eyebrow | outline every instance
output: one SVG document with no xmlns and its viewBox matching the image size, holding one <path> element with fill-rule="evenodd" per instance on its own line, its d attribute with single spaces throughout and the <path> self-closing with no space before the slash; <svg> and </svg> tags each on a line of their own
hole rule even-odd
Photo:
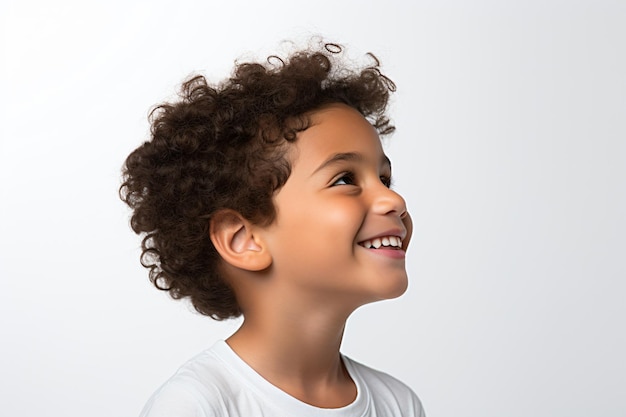
<svg viewBox="0 0 626 417">
<path fill-rule="evenodd" d="M 313 171 L 312 175 L 328 167 L 343 161 L 352 161 L 361 162 L 365 159 L 362 154 L 354 152 L 347 152 L 345 153 L 336 153 L 326 160 L 321 164 Z M 391 169 L 391 161 L 384 153 L 381 159 L 381 164 L 387 164 Z"/>
</svg>

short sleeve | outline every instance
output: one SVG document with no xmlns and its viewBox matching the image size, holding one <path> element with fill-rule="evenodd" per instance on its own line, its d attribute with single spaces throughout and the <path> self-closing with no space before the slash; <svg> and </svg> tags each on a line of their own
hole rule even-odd
<svg viewBox="0 0 626 417">
<path fill-rule="evenodd" d="M 426 415 L 421 402 L 417 395 L 414 393 L 412 393 L 413 408 L 415 413 L 415 417 L 426 417 Z"/>
<path fill-rule="evenodd" d="M 202 402 L 197 393 L 189 387 L 174 381 L 170 381 L 157 390 L 148 401 L 141 412 L 140 417 L 218 417 L 217 413 L 210 409 Z"/>
</svg>

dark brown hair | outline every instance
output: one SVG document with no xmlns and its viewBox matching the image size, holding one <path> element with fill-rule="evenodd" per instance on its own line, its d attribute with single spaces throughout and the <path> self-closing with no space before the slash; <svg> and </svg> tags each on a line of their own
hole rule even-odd
<svg viewBox="0 0 626 417">
<path fill-rule="evenodd" d="M 174 299 L 189 297 L 197 312 L 219 319 L 239 316 L 241 312 L 234 293 L 219 273 L 217 266 L 220 258 L 209 237 L 209 222 L 212 214 L 221 209 L 233 209 L 256 224 L 270 224 L 274 218 L 273 194 L 287 182 L 290 172 L 290 164 L 285 155 L 288 144 L 296 141 L 298 133 L 309 126 L 308 113 L 331 103 L 344 103 L 356 109 L 376 127 L 381 135 L 394 131 L 385 113 L 390 92 L 395 91 L 394 83 L 380 72 L 378 60 L 370 53 L 371 66 L 351 70 L 341 63 L 342 48 L 335 44 L 324 44 L 317 50 L 305 50 L 294 53 L 285 60 L 271 55 L 264 64 L 250 62 L 238 63 L 229 79 L 216 85 L 209 85 L 203 76 L 196 76 L 183 83 L 178 101 L 158 105 L 150 114 L 151 138 L 131 153 L 125 161 L 120 196 L 132 208 L 131 227 L 138 234 L 143 234 L 141 264 L 149 270 L 150 279 L 157 288 L 168 291 Z"/>
</svg>

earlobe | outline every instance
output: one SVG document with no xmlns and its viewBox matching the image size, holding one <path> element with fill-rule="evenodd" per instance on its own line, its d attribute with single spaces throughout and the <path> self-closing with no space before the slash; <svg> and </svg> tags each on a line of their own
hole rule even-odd
<svg viewBox="0 0 626 417">
<path fill-rule="evenodd" d="M 254 231 L 254 225 L 244 218 L 238 213 L 232 210 L 220 210 L 211 217 L 210 224 L 210 238 L 213 244 L 220 255 L 227 263 L 238 268 L 250 271 L 259 271 L 265 269 L 271 265 L 272 259 L 267 247 L 260 238 Z"/>
</svg>

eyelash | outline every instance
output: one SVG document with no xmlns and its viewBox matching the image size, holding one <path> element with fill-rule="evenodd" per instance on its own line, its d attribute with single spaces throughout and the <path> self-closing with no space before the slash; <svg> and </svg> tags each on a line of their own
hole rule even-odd
<svg viewBox="0 0 626 417">
<path fill-rule="evenodd" d="M 341 174 L 341 175 L 333 184 L 333 186 L 342 185 L 355 185 L 355 177 L 354 173 L 350 172 L 346 172 Z M 381 176 L 380 179 L 383 184 L 388 188 L 391 188 L 392 180 L 390 176 Z M 336 184 L 343 179 L 344 184 Z M 349 181 L 345 181 L 346 178 Z"/>
<path fill-rule="evenodd" d="M 341 174 L 333 184 L 333 186 L 338 185 L 354 185 L 355 179 L 355 175 L 351 172 L 346 172 Z M 339 184 L 337 183 L 341 181 L 345 179 L 349 180 L 347 181 L 342 181 L 345 183 L 343 184 Z"/>
</svg>

